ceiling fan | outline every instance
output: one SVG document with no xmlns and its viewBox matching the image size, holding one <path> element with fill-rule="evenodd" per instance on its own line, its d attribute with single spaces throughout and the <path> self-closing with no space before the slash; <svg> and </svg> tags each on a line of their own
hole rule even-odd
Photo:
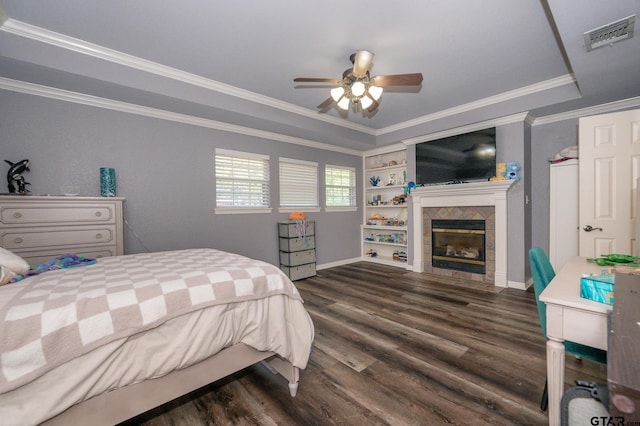
<svg viewBox="0 0 640 426">
<path fill-rule="evenodd" d="M 369 70 L 371 66 L 374 53 L 364 50 L 360 50 L 350 56 L 353 67 L 345 70 L 341 79 L 327 78 L 309 78 L 303 77 L 295 78 L 293 82 L 332 83 L 339 85 L 330 91 L 331 96 L 317 107 L 323 109 L 334 102 L 341 110 L 347 110 L 352 103 L 356 109 L 360 106 L 370 112 L 375 111 L 379 105 L 379 101 L 383 91 L 383 87 L 392 86 L 419 86 L 423 79 L 422 73 L 415 73 L 391 75 L 385 75 L 370 77 Z"/>
</svg>

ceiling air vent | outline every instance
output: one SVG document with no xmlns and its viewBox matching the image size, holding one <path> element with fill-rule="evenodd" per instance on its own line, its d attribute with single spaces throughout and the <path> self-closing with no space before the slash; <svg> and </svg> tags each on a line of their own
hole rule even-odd
<svg viewBox="0 0 640 426">
<path fill-rule="evenodd" d="M 634 32 L 635 14 L 630 16 L 584 33 L 585 44 L 587 51 L 590 51 L 600 47 L 606 46 L 624 40 L 632 38 Z"/>
</svg>

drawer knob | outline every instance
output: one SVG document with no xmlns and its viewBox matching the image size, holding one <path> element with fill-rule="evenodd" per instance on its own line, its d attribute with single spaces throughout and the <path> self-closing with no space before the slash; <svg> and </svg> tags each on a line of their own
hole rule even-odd
<svg viewBox="0 0 640 426">
<path fill-rule="evenodd" d="M 21 218 L 22 216 L 23 215 L 19 212 L 17 212 L 13 214 L 13 217 L 17 219 Z"/>
<path fill-rule="evenodd" d="M 102 215 L 103 214 L 99 211 L 98 210 L 95 214 L 96 217 L 101 217 Z"/>
<path fill-rule="evenodd" d="M 96 238 L 99 239 L 103 238 L 102 237 L 102 235 L 103 234 L 100 233 L 96 234 Z"/>
<path fill-rule="evenodd" d="M 18 237 L 19 238 L 15 238 L 14 242 L 17 244 L 19 244 L 23 242 L 23 239 Z"/>
</svg>

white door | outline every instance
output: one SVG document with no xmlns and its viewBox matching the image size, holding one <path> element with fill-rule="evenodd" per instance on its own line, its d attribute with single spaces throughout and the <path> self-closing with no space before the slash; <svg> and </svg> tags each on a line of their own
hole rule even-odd
<svg viewBox="0 0 640 426">
<path fill-rule="evenodd" d="M 579 125 L 580 227 L 579 252 L 581 256 L 595 257 L 602 254 L 617 253 L 638 255 L 634 240 L 638 206 L 637 193 L 637 180 L 640 175 L 640 109 L 616 113 L 580 118 Z"/>
</svg>

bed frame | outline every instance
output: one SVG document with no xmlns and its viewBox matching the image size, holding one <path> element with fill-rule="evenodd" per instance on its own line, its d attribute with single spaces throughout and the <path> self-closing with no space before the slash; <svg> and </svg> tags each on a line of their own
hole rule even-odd
<svg viewBox="0 0 640 426">
<path fill-rule="evenodd" d="M 274 373 L 279 373 L 288 380 L 290 393 L 293 398 L 297 392 L 299 377 L 299 369 L 270 352 L 258 351 L 243 343 L 239 343 L 223 350 L 215 355 L 187 368 L 174 371 L 165 376 L 145 381 L 107 392 L 73 406 L 42 424 L 48 426 L 78 424 L 89 424 L 93 426 L 117 424 L 236 372 L 261 361 Z"/>
</svg>

